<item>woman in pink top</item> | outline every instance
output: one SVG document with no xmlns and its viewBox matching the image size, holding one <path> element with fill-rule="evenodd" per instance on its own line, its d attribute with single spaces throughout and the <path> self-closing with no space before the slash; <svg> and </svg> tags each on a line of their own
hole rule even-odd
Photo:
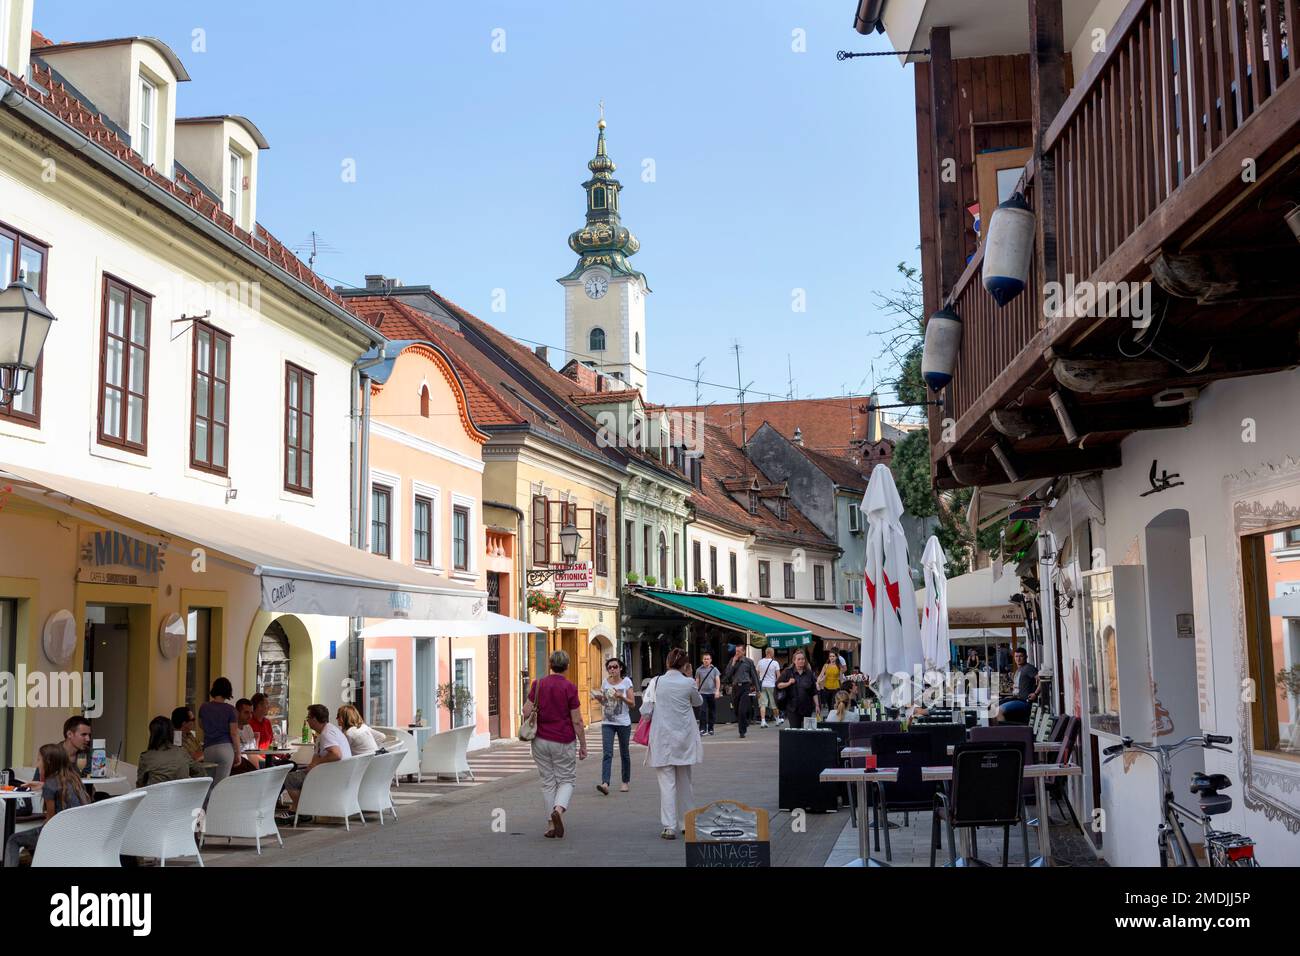
<svg viewBox="0 0 1300 956">
<path fill-rule="evenodd" d="M 533 683 L 523 709 L 524 718 L 529 716 L 535 708 L 538 712 L 537 733 L 532 742 L 532 754 L 541 779 L 549 825 L 545 833 L 546 838 L 562 838 L 564 834 L 563 815 L 571 798 L 576 780 L 575 742 L 577 759 L 586 759 L 587 749 L 578 691 L 575 685 L 563 676 L 569 665 L 569 655 L 561 650 L 556 650 L 549 656 L 551 674 Z"/>
</svg>

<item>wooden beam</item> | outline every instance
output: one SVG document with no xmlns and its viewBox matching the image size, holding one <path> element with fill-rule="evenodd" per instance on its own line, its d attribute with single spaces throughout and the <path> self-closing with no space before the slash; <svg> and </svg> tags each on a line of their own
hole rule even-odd
<svg viewBox="0 0 1300 956">
<path fill-rule="evenodd" d="M 1117 468 L 1122 464 L 1120 446 L 1116 444 L 1093 449 L 1061 451 L 1032 455 L 1014 455 L 1014 468 L 1020 480 L 1056 477 Z M 971 460 L 956 460 L 949 456 L 952 478 L 942 478 L 939 483 L 941 489 L 1007 484 L 1007 477 L 1002 467 L 990 454 Z"/>
<path fill-rule="evenodd" d="M 960 278 L 964 264 L 963 227 L 960 187 L 960 155 L 958 149 L 955 98 L 956 84 L 949 27 L 937 27 L 930 31 L 930 66 L 932 130 L 936 217 L 938 225 L 939 273 L 940 299 L 946 298 Z"/>
<path fill-rule="evenodd" d="M 1085 394 L 1099 394 L 1149 386 L 1176 376 L 1176 370 L 1164 362 L 1156 360 L 1124 360 L 1117 357 L 1102 358 L 1056 358 L 1051 365 L 1052 373 L 1059 383 L 1073 392 Z"/>
<path fill-rule="evenodd" d="M 1137 401 L 1100 404 L 1070 404 L 1069 412 L 1077 433 L 1082 439 L 1091 434 L 1111 433 L 1187 427 L 1191 420 L 1191 405 L 1161 408 Z M 1015 442 L 1061 436 L 1062 431 L 1055 417 L 1050 413 L 1040 409 L 998 409 L 990 414 L 990 422 L 998 432 Z"/>
<path fill-rule="evenodd" d="M 990 421 L 994 429 L 1004 436 L 1018 441 L 1033 437 L 1051 434 L 1058 432 L 1053 417 L 1036 410 L 1003 408 L 990 411 Z"/>
<path fill-rule="evenodd" d="M 1155 281 L 1171 295 L 1207 304 L 1242 301 L 1293 300 L 1300 302 L 1300 243 L 1291 243 L 1261 248 L 1220 249 L 1188 254 L 1177 254 L 1161 249 L 1148 259 Z"/>
<path fill-rule="evenodd" d="M 1040 267 L 1041 284 L 1058 280 L 1056 223 L 1057 217 L 1057 188 L 1054 155 L 1042 151 L 1047 131 L 1066 100 L 1065 51 L 1062 0 L 1029 0 L 1029 13 L 1032 121 L 1035 163 L 1034 203 L 1036 218 L 1036 253 Z M 1037 297 L 1042 294 L 1040 289 L 1033 292 Z"/>
</svg>

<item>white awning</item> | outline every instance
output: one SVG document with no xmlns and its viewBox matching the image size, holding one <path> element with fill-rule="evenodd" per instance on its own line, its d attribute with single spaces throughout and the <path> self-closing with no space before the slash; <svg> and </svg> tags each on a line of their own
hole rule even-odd
<svg viewBox="0 0 1300 956">
<path fill-rule="evenodd" d="M 785 604 L 777 605 L 772 606 L 789 615 L 841 633 L 860 643 L 861 639 L 861 616 L 835 607 L 813 607 Z"/>
<path fill-rule="evenodd" d="M 487 611 L 482 617 L 474 620 L 454 619 L 428 620 L 391 619 L 365 627 L 358 633 L 361 638 L 403 637 L 419 638 L 442 637 L 464 637 L 527 633 L 545 633 L 545 629 L 513 618 Z"/>
<path fill-rule="evenodd" d="M 1053 479 L 1034 479 L 1019 482 L 975 488 L 967 510 L 967 523 L 973 528 L 983 529 L 992 524 L 1005 519 L 1012 512 L 1052 483 Z"/>
<path fill-rule="evenodd" d="M 20 496 L 93 524 L 139 538 L 149 538 L 166 559 L 192 561 L 190 553 L 166 554 L 175 537 L 209 551 L 208 560 L 223 559 L 261 578 L 261 608 L 268 611 L 377 618 L 473 620 L 486 615 L 486 592 L 449 581 L 433 584 L 431 575 L 282 521 L 86 481 L 0 462 L 0 472 Z"/>
</svg>

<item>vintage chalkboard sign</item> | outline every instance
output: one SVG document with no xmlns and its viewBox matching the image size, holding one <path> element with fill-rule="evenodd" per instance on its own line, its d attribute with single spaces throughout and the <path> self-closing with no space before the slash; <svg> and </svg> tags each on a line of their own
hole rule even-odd
<svg viewBox="0 0 1300 956">
<path fill-rule="evenodd" d="M 768 812 L 763 809 L 750 807 L 734 801 L 721 800 L 688 812 L 686 816 L 686 867 L 771 867 Z"/>
</svg>

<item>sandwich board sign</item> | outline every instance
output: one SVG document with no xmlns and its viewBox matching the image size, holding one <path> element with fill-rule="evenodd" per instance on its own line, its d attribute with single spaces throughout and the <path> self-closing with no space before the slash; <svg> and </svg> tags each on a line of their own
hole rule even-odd
<svg viewBox="0 0 1300 956">
<path fill-rule="evenodd" d="M 747 868 L 770 867 L 770 841 L 768 812 L 761 808 L 753 808 L 735 801 L 721 800 L 686 813 L 686 866 L 708 868 Z"/>
</svg>

